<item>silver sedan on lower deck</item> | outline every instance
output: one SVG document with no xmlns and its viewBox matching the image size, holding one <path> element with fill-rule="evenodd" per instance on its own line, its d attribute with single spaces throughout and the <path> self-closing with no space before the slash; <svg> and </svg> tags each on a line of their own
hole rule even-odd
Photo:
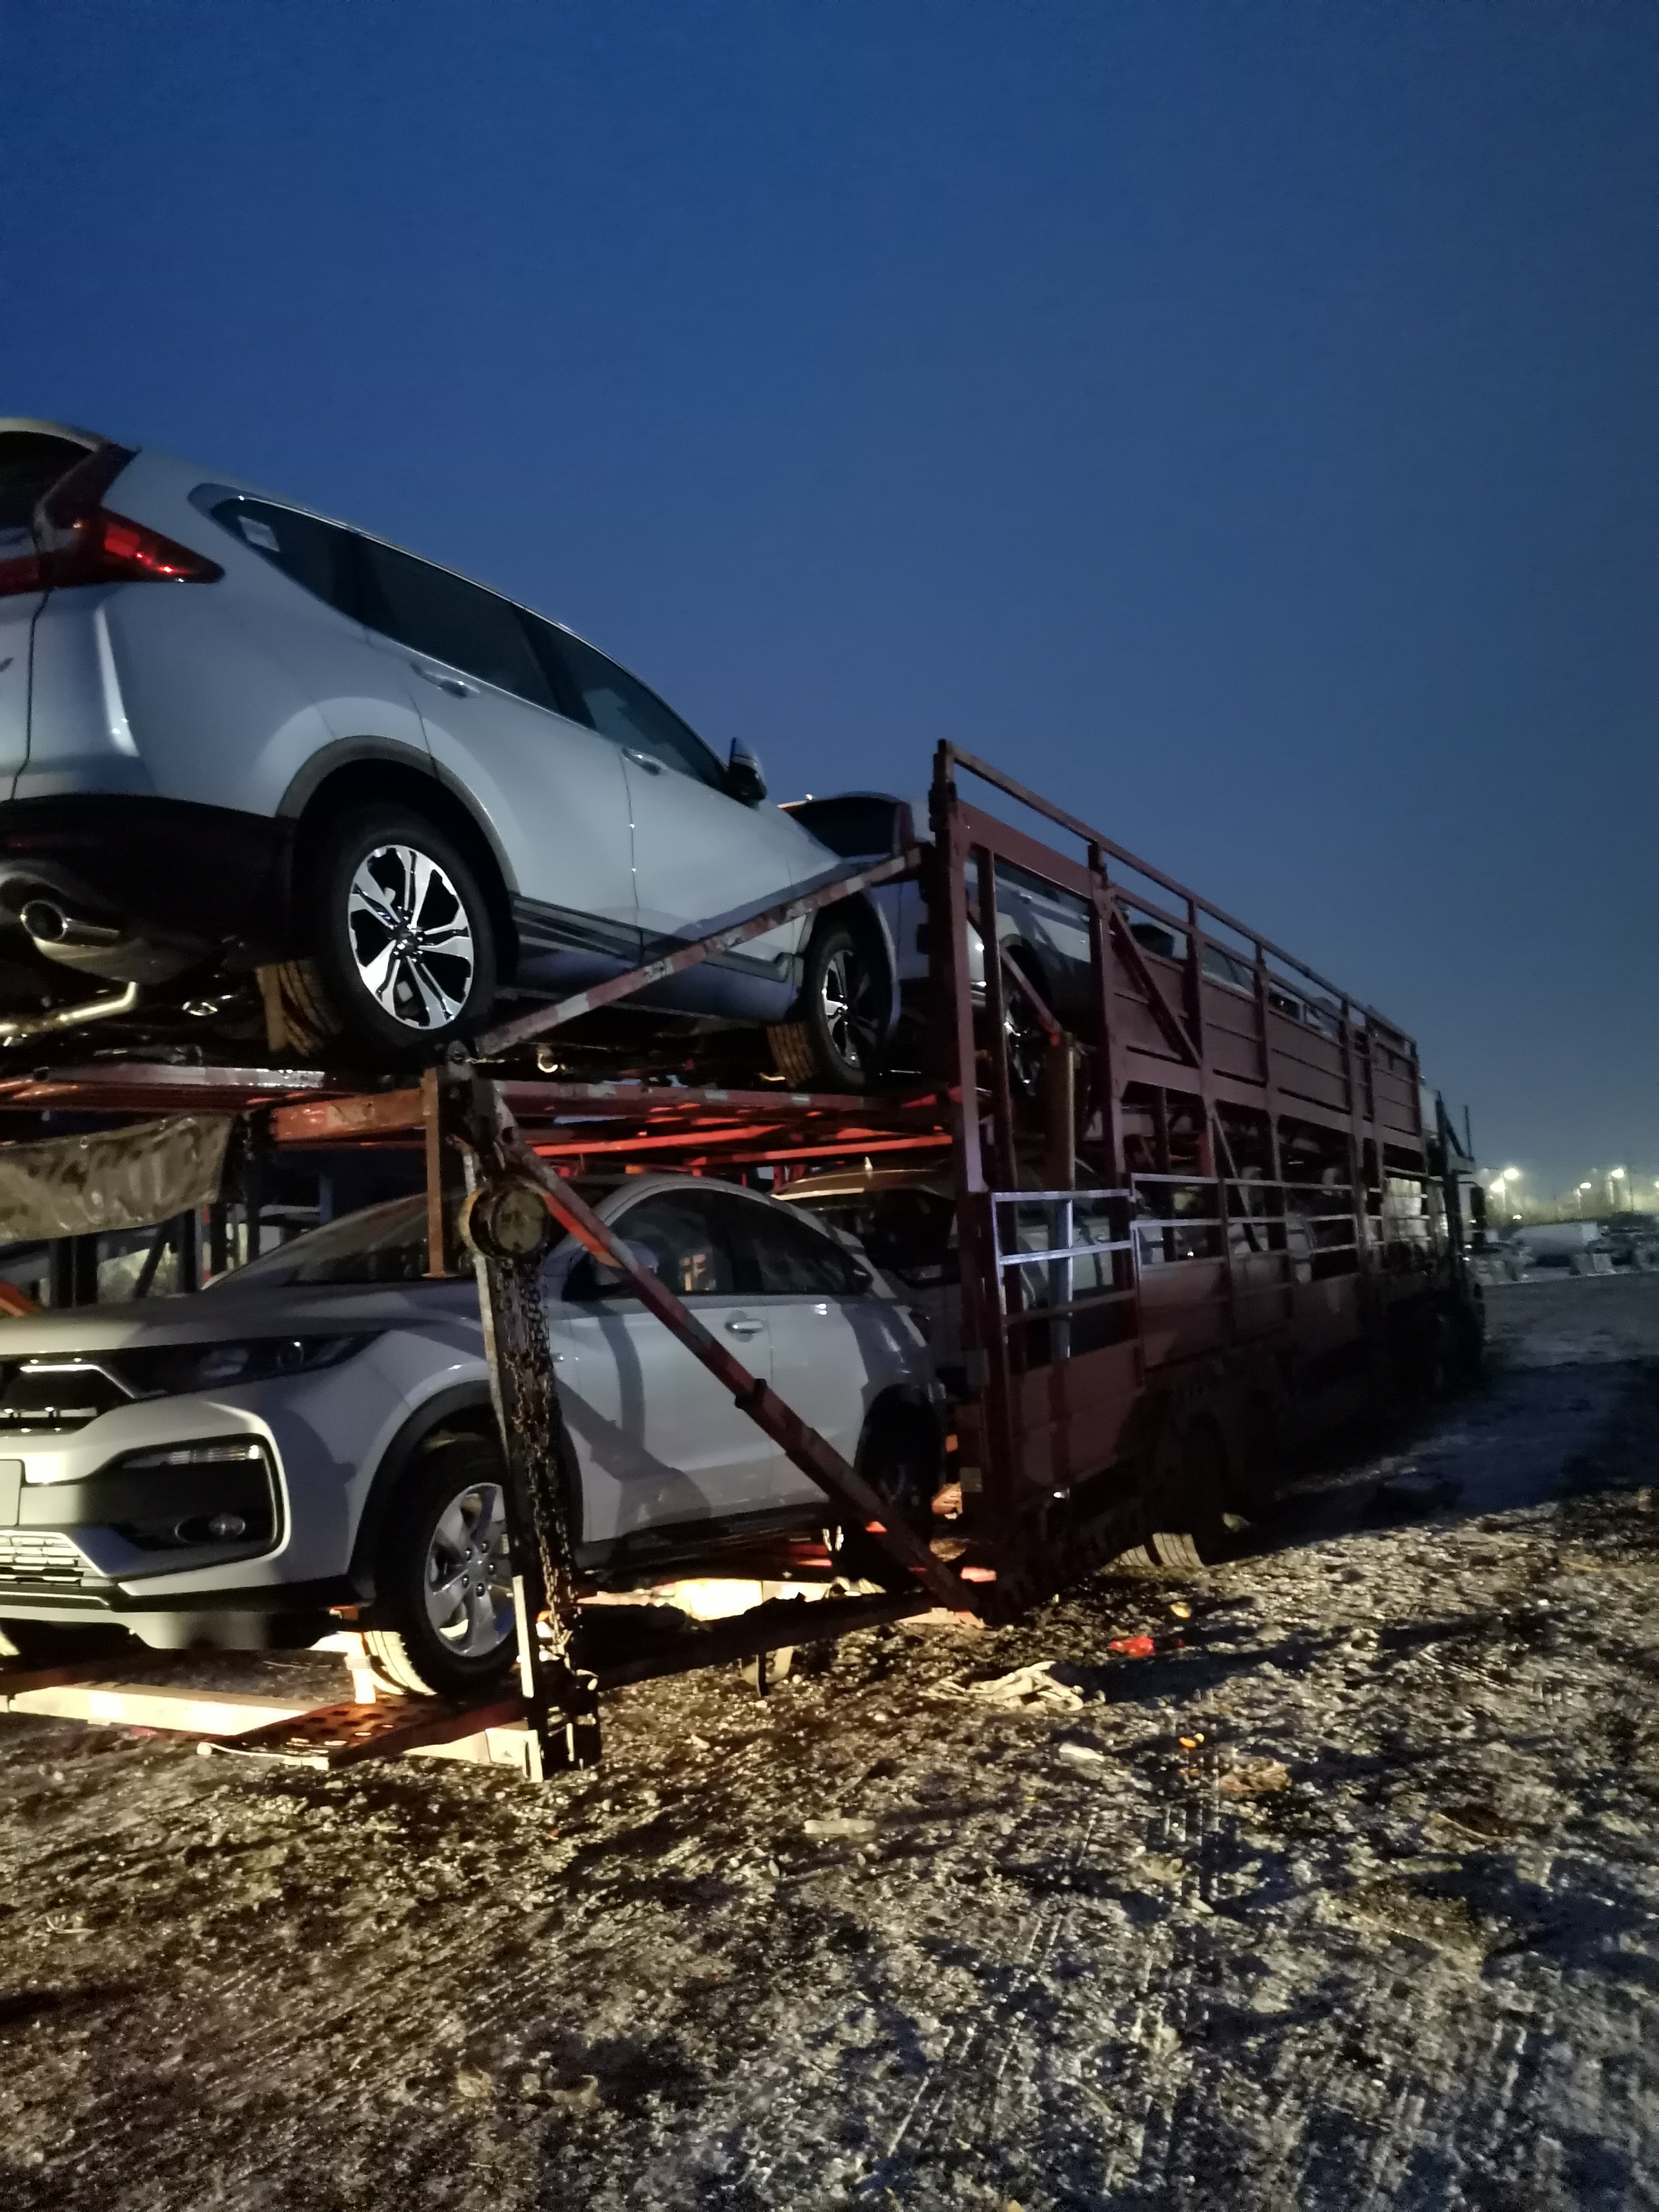
<svg viewBox="0 0 1659 2212">
<path fill-rule="evenodd" d="M 163 1649 L 198 1642 L 246 1648 L 314 1639 L 335 1605 L 365 1607 L 373 1648 L 405 1686 L 465 1694 L 511 1663 L 512 1612 L 501 1462 L 476 1290 L 470 1279 L 427 1279 L 425 1202 L 398 1199 L 314 1230 L 192 1297 L 0 1322 L 0 1627 L 18 1650 L 41 1652 L 76 1629 L 117 1623 Z M 939 1468 L 942 1401 L 927 1343 L 910 1310 L 834 1235 L 763 1194 L 703 1178 L 636 1176 L 590 1196 L 629 1246 L 743 1361 L 884 1492 L 925 1513 Z M 767 1530 L 817 1530 L 830 1517 L 826 1500 L 615 1273 L 567 1241 L 547 1261 L 544 1286 L 560 1397 L 580 1468 L 574 1519 L 579 1565 L 593 1575 L 637 1580 Z"/>
</svg>

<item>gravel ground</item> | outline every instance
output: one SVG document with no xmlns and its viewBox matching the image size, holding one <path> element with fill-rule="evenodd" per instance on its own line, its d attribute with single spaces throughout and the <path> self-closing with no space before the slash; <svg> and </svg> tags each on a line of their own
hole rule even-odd
<svg viewBox="0 0 1659 2212">
<path fill-rule="evenodd" d="M 614 1698 L 604 1770 L 538 1792 L 507 1776 L 421 1761 L 330 1777 L 204 1758 L 166 1738 L 0 1718 L 0 2201 L 8 2211 L 350 2212 L 434 2207 L 822 2212 L 863 2205 L 1052 2208 L 1628 2208 L 1658 2203 L 1659 1913 L 1656 1442 L 1659 1436 L 1659 1278 L 1560 1278 L 1492 1291 L 1493 1380 L 1419 1436 L 1306 1478 L 1254 1553 L 1194 1577 L 1109 1573 L 1016 1631 L 890 1629 L 852 1638 L 761 1702 L 732 1670 Z M 975 1686 L 1031 1666 L 1036 1704 L 999 1704 Z M 300 1658 L 272 1669 L 337 1694 L 337 1668 Z M 1152 1656 L 1113 1654 L 1112 1641 L 1144 1634 Z"/>
</svg>

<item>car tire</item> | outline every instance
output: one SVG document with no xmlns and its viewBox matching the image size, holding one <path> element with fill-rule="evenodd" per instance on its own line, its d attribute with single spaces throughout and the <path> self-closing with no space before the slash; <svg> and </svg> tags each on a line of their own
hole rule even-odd
<svg viewBox="0 0 1659 2212">
<path fill-rule="evenodd" d="M 320 1049 L 332 1042 L 394 1064 L 437 1060 L 454 1040 L 470 1036 L 489 1014 L 497 984 L 495 934 L 488 902 L 473 866 L 445 833 L 411 809 L 387 804 L 356 810 L 327 830 L 300 878 L 300 908 L 307 957 L 282 965 L 276 975 L 289 1021 Z"/>
<path fill-rule="evenodd" d="M 1030 1000 L 1006 971 L 1002 978 L 1004 1041 L 1011 1090 L 1016 1098 L 1033 1105 L 1042 1095 L 1043 1066 L 1048 1048 L 1048 1036 Z M 1042 981 L 1024 960 L 1014 961 L 1047 1003 L 1048 994 Z"/>
<path fill-rule="evenodd" d="M 390 1508 L 377 1571 L 374 1614 L 364 1638 L 370 1655 L 391 1681 L 407 1691 L 460 1699 L 487 1693 L 506 1680 L 516 1661 L 515 1626 L 505 1518 L 505 1474 L 498 1449 L 483 1437 L 460 1437 L 440 1439 L 419 1456 Z"/>
<path fill-rule="evenodd" d="M 794 1084 L 836 1091 L 857 1092 L 872 1088 L 884 1074 L 890 986 L 878 958 L 860 935 L 844 922 L 832 921 L 819 927 L 809 945 L 800 998 L 802 1019 L 773 1027 L 769 1033 L 776 1071 Z"/>
<path fill-rule="evenodd" d="M 933 1533 L 933 1505 L 941 1476 L 942 1443 L 935 1424 L 913 1406 L 878 1409 L 867 1424 L 858 1455 L 857 1471 L 878 1494 L 893 1503 L 896 1520 L 927 1541 Z M 842 1530 L 837 1554 L 843 1571 L 861 1579 L 902 1589 L 912 1586 L 912 1573 L 878 1540 L 862 1527 Z"/>
</svg>

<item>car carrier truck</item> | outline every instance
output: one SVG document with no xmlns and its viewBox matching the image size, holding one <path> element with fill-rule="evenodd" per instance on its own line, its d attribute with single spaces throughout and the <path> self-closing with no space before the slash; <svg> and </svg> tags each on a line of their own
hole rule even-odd
<svg viewBox="0 0 1659 2212">
<path fill-rule="evenodd" d="M 1291 1440 L 1358 1407 L 1429 1396 L 1479 1360 L 1482 1310 L 1468 1255 L 1479 1226 L 1474 1169 L 1402 1027 L 1075 816 L 948 744 L 938 747 L 926 826 L 896 806 L 830 880 L 458 1045 L 418 1083 L 340 1068 L 217 1068 L 109 1060 L 0 1073 L 0 1105 L 17 1134 L 38 1134 L 43 1106 L 138 1121 L 186 1103 L 242 1123 L 214 1219 L 258 1214 L 244 1178 L 284 1151 L 404 1145 L 425 1166 L 431 1272 L 475 1272 L 484 1310 L 518 1601 L 520 1685 L 532 1772 L 594 1758 L 603 1686 L 810 1641 L 799 1606 L 779 1604 L 630 1653 L 617 1646 L 617 1607 L 598 1638 L 594 1580 L 579 1571 L 580 1500 L 540 1301 L 549 1252 L 573 1237 L 720 1382 L 818 1497 L 794 1530 L 726 1530 L 705 1571 L 824 1587 L 811 1638 L 937 1606 L 1005 1619 L 1126 1552 L 1189 1568 L 1223 1541 L 1227 1518 L 1266 1511 Z M 799 1199 L 848 1201 L 878 1267 L 933 1268 L 954 1300 L 955 1401 L 949 1458 L 930 1497 L 883 1495 L 879 1469 L 849 1464 L 788 1404 L 760 1361 L 748 1365 L 584 1200 L 584 1176 L 668 1165 Z M 872 891 L 908 887 L 884 952 L 893 989 L 908 994 L 904 1066 L 865 1095 L 816 1093 L 757 1076 L 747 1090 L 617 1064 L 592 1018 L 749 935 L 856 911 L 869 929 Z M 295 1756 L 370 1738 L 333 1708 L 316 1729 L 276 1728 L 270 1747 Z M 980 785 L 999 793 L 995 815 L 969 796 Z M 372 1621 L 373 1592 L 344 1615 Z"/>
</svg>

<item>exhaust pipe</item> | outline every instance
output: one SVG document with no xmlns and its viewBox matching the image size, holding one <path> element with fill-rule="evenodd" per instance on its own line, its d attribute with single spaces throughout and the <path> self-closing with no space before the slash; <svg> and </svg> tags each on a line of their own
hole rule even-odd
<svg viewBox="0 0 1659 2212">
<path fill-rule="evenodd" d="M 0 1018 L 0 1045 L 23 1041 L 39 1036 L 75 1029 L 87 1023 L 132 1012 L 140 1004 L 141 990 L 137 982 L 129 982 L 120 993 L 107 998 L 60 1008 L 41 1015 Z"/>
<path fill-rule="evenodd" d="M 25 902 L 18 916 L 25 931 L 39 945 L 89 949 L 110 947 L 120 942 L 123 933 L 119 929 L 70 914 L 51 899 L 38 896 Z"/>
</svg>

